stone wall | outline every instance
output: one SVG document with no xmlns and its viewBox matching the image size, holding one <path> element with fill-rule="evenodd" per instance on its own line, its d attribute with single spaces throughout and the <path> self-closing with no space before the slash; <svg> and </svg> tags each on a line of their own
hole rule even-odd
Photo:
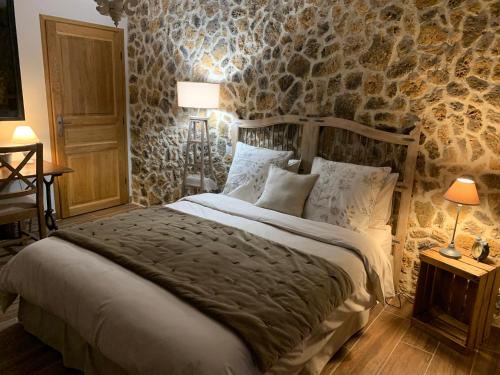
<svg viewBox="0 0 500 375">
<path fill-rule="evenodd" d="M 133 195 L 134 201 L 144 204 L 155 204 L 174 200 L 179 197 L 185 135 L 188 112 L 176 106 L 176 80 L 222 82 L 223 110 L 209 114 L 221 185 L 224 178 L 229 125 L 233 117 L 258 118 L 286 113 L 320 116 L 332 115 L 355 120 L 368 126 L 404 132 L 418 124 L 422 126 L 421 149 L 419 154 L 408 240 L 404 260 L 402 287 L 413 292 L 418 266 L 418 250 L 447 243 L 454 223 L 455 206 L 443 200 L 443 192 L 458 175 L 470 175 L 477 181 L 481 200 L 480 207 L 466 208 L 461 218 L 458 240 L 459 245 L 469 248 L 474 235 L 481 235 L 489 240 L 495 255 L 500 255 L 500 120 L 500 1 L 431 0 L 162 0 L 143 0 L 129 21 L 129 45 Z"/>
</svg>

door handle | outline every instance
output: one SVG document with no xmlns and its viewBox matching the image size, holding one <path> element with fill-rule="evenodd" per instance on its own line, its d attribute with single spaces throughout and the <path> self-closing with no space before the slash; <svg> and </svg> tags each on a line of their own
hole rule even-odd
<svg viewBox="0 0 500 375">
<path fill-rule="evenodd" d="M 63 117 L 62 115 L 58 115 L 56 118 L 57 128 L 57 133 L 59 137 L 63 137 L 64 135 L 64 125 L 66 124 L 70 124 L 70 122 L 65 122 Z"/>
</svg>

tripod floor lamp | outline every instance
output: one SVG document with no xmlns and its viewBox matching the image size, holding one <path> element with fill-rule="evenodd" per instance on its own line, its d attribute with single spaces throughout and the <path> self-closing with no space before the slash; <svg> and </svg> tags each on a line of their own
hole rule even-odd
<svg viewBox="0 0 500 375">
<path fill-rule="evenodd" d="M 217 185 L 215 181 L 215 176 L 213 164 L 207 117 L 191 116 L 189 122 L 185 156 L 184 172 L 183 177 L 182 196 L 186 195 L 188 189 L 193 188 L 201 192 L 217 190 Z M 195 82 L 178 82 L 177 87 L 178 103 L 179 107 L 187 108 L 206 109 L 215 109 L 219 108 L 219 99 L 220 85 L 216 84 Z"/>
</svg>

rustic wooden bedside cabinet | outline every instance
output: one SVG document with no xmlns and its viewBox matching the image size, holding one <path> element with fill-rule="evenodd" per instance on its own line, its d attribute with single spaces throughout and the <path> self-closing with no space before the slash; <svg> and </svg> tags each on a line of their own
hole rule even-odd
<svg viewBox="0 0 500 375">
<path fill-rule="evenodd" d="M 413 313 L 412 324 L 446 342 L 460 351 L 469 352 L 478 347 L 489 335 L 498 291 L 500 284 L 500 269 L 499 265 L 490 260 L 489 264 L 478 262 L 471 258 L 464 256 L 457 260 L 448 258 L 441 255 L 438 248 L 423 251 L 420 255 L 421 264 L 418 280 Z"/>
</svg>

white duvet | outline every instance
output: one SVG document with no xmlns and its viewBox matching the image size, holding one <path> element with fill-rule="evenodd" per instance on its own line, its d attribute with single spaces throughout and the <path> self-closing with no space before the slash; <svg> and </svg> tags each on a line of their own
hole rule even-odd
<svg viewBox="0 0 500 375">
<path fill-rule="evenodd" d="M 64 320 L 90 344 L 108 358 L 132 374 L 150 375 L 163 374 L 230 374 L 247 375 L 259 373 L 246 346 L 232 331 L 208 317 L 167 291 L 100 256 L 65 241 L 53 237 L 31 244 L 11 260 L 0 272 L 0 292 L 21 295 L 27 300 Z M 304 252 L 319 256 L 342 267 L 351 277 L 355 291 L 344 304 L 335 310 L 316 332 L 272 369 L 272 373 L 294 373 L 315 354 L 349 315 L 370 308 L 375 302 L 393 294 L 391 263 L 389 257 L 371 237 L 324 223 L 315 222 L 256 207 L 243 201 L 222 195 L 202 194 L 172 204 L 168 207 L 244 230 Z"/>
</svg>

